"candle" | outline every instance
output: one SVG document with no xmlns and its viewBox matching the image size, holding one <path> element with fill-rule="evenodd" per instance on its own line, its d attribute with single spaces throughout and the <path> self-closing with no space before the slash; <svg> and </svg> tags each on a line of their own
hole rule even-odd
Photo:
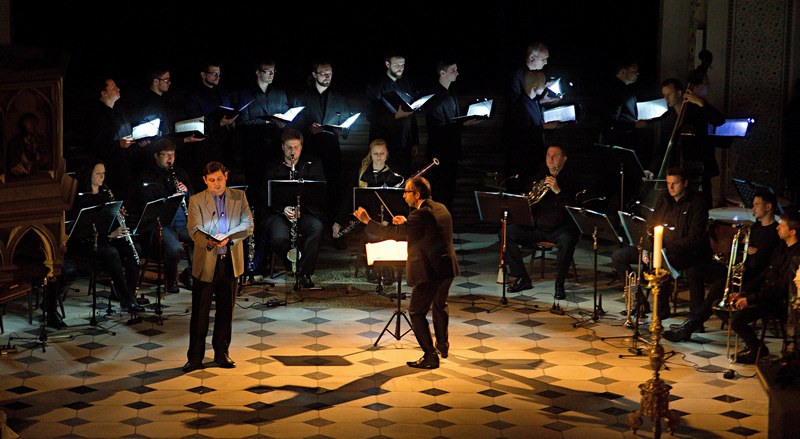
<svg viewBox="0 0 800 439">
<path fill-rule="evenodd" d="M 664 229 L 663 225 L 659 225 L 654 227 L 654 239 L 653 262 L 653 268 L 656 270 L 662 267 L 662 256 L 663 234 Z"/>
</svg>

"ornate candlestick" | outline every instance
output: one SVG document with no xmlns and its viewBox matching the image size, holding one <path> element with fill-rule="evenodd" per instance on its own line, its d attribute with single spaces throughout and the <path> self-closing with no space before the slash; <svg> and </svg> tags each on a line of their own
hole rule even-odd
<svg viewBox="0 0 800 439">
<path fill-rule="evenodd" d="M 654 372 L 653 377 L 639 386 L 641 397 L 640 409 L 629 414 L 627 418 L 629 428 L 635 433 L 642 424 L 642 415 L 649 415 L 653 423 L 654 438 L 661 438 L 661 420 L 665 419 L 667 423 L 667 428 L 671 434 L 680 421 L 678 415 L 669 409 L 669 392 L 672 387 L 661 380 L 659 373 L 664 365 L 665 359 L 664 350 L 660 343 L 663 328 L 658 313 L 658 305 L 660 285 L 670 274 L 666 269 L 657 268 L 650 272 L 643 273 L 651 289 L 653 297 L 652 314 L 652 321 L 650 327 L 652 338 L 652 347 L 650 351 L 650 365 Z"/>
</svg>

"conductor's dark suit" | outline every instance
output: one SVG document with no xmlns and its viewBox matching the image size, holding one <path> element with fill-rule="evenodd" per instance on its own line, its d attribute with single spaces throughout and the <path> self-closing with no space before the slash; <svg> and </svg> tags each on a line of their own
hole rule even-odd
<svg viewBox="0 0 800 439">
<path fill-rule="evenodd" d="M 453 244 L 453 227 L 452 218 L 445 205 L 426 198 L 418 209 L 412 210 L 405 225 L 384 227 L 378 222 L 371 220 L 366 229 L 368 233 L 387 238 L 401 238 L 407 235 L 408 243 L 408 258 L 406 264 L 407 284 L 413 287 L 409 309 L 410 318 L 415 335 L 426 356 L 436 352 L 426 316 L 432 304 L 433 312 L 433 323 L 437 344 L 447 346 L 448 340 L 448 323 L 449 317 L 446 301 L 453 278 L 460 273 Z"/>
</svg>

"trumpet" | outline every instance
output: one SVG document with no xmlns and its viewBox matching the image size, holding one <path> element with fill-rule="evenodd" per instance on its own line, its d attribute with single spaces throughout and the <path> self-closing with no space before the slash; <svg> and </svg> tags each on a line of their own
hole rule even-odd
<svg viewBox="0 0 800 439">
<path fill-rule="evenodd" d="M 638 291 L 638 277 L 637 273 L 631 271 L 626 276 L 625 281 L 624 292 L 625 304 L 627 316 L 626 320 L 623 324 L 623 326 L 629 328 L 634 326 L 633 317 L 637 312 L 634 308 L 635 304 L 636 295 Z"/>
<path fill-rule="evenodd" d="M 533 183 L 531 189 L 527 195 L 529 206 L 540 202 L 550 189 L 550 188 L 546 183 L 546 179 L 541 179 Z M 558 173 L 558 168 L 556 165 L 553 172 Z"/>
</svg>

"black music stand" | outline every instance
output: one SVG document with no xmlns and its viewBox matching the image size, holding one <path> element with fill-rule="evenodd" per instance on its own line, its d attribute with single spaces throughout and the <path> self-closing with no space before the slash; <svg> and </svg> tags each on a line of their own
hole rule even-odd
<svg viewBox="0 0 800 439">
<path fill-rule="evenodd" d="M 622 242 L 622 238 L 617 234 L 609 219 L 605 214 L 578 207 L 566 206 L 568 212 L 580 230 L 581 237 L 591 237 L 593 241 L 594 269 L 594 285 L 593 310 L 590 314 L 583 311 L 579 314 L 589 317 L 583 321 L 574 323 L 572 327 L 576 327 L 590 320 L 596 321 L 606 314 L 602 307 L 602 296 L 598 296 L 598 270 L 597 266 L 598 254 L 598 240 L 601 239 L 608 242 L 613 242 L 617 245 Z"/>
<path fill-rule="evenodd" d="M 398 340 L 413 330 L 410 320 L 405 311 L 401 309 L 402 292 L 401 294 L 402 278 L 403 273 L 407 256 L 401 255 L 388 256 L 372 254 L 377 251 L 378 247 L 367 246 L 367 255 L 368 263 L 371 259 L 374 267 L 384 267 L 392 269 L 396 274 L 397 283 L 396 306 L 392 316 L 383 329 L 376 340 L 373 346 L 377 346 L 384 333 L 388 332 Z M 409 329 L 401 333 L 401 316 L 408 323 Z M 395 323 L 395 330 L 393 333 L 389 328 L 393 320 Z M 405 244 L 407 247 L 407 242 L 398 241 L 397 244 Z"/>
<path fill-rule="evenodd" d="M 301 209 L 297 216 L 298 225 L 301 218 L 304 206 L 325 206 L 327 198 L 326 191 L 326 184 L 324 181 L 312 180 L 268 180 L 268 206 L 282 209 L 286 206 L 295 206 L 300 203 Z M 300 283 L 300 275 L 298 274 L 295 265 L 295 281 L 293 290 L 299 294 L 301 288 Z M 298 231 L 297 239 L 298 259 L 297 264 L 302 257 L 300 250 L 299 252 L 301 236 Z"/>
<path fill-rule="evenodd" d="M 237 296 L 241 296 L 245 287 L 254 286 L 261 286 L 274 287 L 276 283 L 263 279 L 260 281 L 256 281 L 254 275 L 255 269 L 254 265 L 255 251 L 255 235 L 251 233 L 246 240 L 248 252 L 246 253 L 247 261 L 243 275 L 238 278 L 238 285 Z M 228 186 L 229 189 L 237 189 L 246 193 L 248 189 L 248 185 L 238 185 L 236 186 Z M 250 208 L 254 223 L 255 223 L 255 207 L 251 205 Z M 286 304 L 284 300 L 283 305 Z"/>
<path fill-rule="evenodd" d="M 645 170 L 635 150 L 618 146 L 599 144 L 595 144 L 608 149 L 612 156 L 614 161 L 619 163 L 620 184 L 620 206 L 619 210 L 624 210 L 625 192 L 624 192 L 626 176 L 634 178 L 634 181 L 642 181 L 645 177 Z"/>
<path fill-rule="evenodd" d="M 756 193 L 760 191 L 768 192 L 773 195 L 777 195 L 773 189 L 769 186 L 756 182 L 733 178 L 732 181 L 743 203 L 744 207 L 749 208 L 753 208 L 753 200 Z M 775 207 L 775 209 L 777 214 L 783 214 L 783 209 L 779 201 Z"/>
<path fill-rule="evenodd" d="M 501 227 L 501 233 L 499 259 L 498 267 L 502 276 L 502 292 L 501 305 L 507 305 L 508 301 L 506 297 L 507 281 L 506 261 L 505 257 L 507 242 L 507 224 L 510 220 L 515 224 L 522 226 L 533 226 L 532 213 L 526 196 L 499 192 L 487 192 L 475 191 L 475 196 L 481 222 L 499 223 Z"/>
<path fill-rule="evenodd" d="M 84 208 L 79 213 L 68 236 L 68 247 L 70 242 L 77 243 L 88 238 L 92 238 L 92 259 L 90 273 L 89 291 L 92 297 L 92 315 L 90 319 L 90 326 L 103 333 L 108 333 L 116 336 L 115 332 L 102 327 L 97 318 L 97 303 L 96 280 L 97 258 L 99 233 L 107 234 L 111 232 L 115 220 L 122 205 L 122 201 L 115 201 L 96 206 Z"/>
<path fill-rule="evenodd" d="M 176 194 L 169 197 L 159 199 L 151 201 L 146 204 L 139 221 L 135 229 L 135 234 L 154 231 L 157 244 L 157 270 L 156 293 L 156 303 L 153 308 L 157 323 L 163 326 L 162 292 L 163 274 L 163 258 L 162 231 L 164 224 L 171 224 L 184 198 L 184 194 Z"/>
<path fill-rule="evenodd" d="M 353 208 L 354 212 L 358 207 L 363 207 L 372 218 L 380 222 L 386 221 L 391 224 L 391 218 L 397 215 L 408 216 L 409 212 L 409 207 L 404 198 L 405 188 L 385 187 L 353 187 Z M 382 295 L 386 292 L 384 288 L 385 272 L 392 269 L 386 266 L 384 270 L 377 270 L 378 278 L 378 284 L 376 288 L 376 293 Z M 360 220 L 354 219 L 356 223 L 361 224 Z M 348 224 L 348 228 L 354 227 Z"/>
</svg>

